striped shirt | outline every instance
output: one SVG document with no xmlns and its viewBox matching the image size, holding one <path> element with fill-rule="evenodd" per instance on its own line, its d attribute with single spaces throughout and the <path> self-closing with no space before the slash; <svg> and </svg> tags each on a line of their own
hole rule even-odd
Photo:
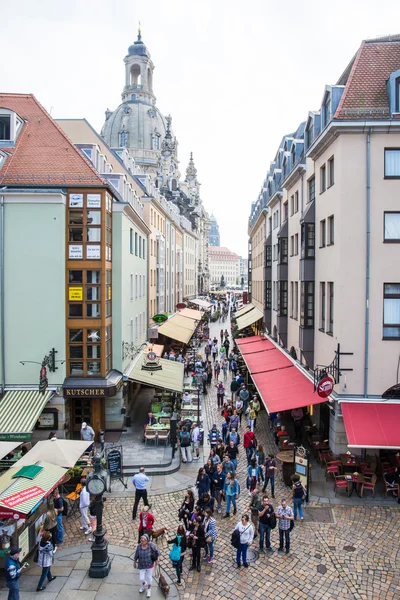
<svg viewBox="0 0 400 600">
<path fill-rule="evenodd" d="M 215 518 L 211 517 L 209 519 L 204 520 L 205 537 L 212 536 L 213 543 L 218 536 Z"/>
</svg>

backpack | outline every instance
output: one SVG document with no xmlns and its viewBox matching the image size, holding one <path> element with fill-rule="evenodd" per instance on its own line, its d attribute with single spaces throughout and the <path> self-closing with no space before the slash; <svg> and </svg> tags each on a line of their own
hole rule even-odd
<svg viewBox="0 0 400 600">
<path fill-rule="evenodd" d="M 174 543 L 171 550 L 169 555 L 172 562 L 179 562 L 181 557 L 181 545 L 180 547 L 181 541 L 181 536 L 177 534 L 177 544 Z"/>
<path fill-rule="evenodd" d="M 62 498 L 63 504 L 63 510 L 62 515 L 63 517 L 67 517 L 68 515 L 69 506 L 68 503 L 65 498 Z"/>
<path fill-rule="evenodd" d="M 190 446 L 190 433 L 186 431 L 182 432 L 181 433 L 181 447 L 186 447 Z"/>
<path fill-rule="evenodd" d="M 240 533 L 238 529 L 236 529 L 232 532 L 231 539 L 231 544 L 234 548 L 239 549 L 240 547 Z"/>
<path fill-rule="evenodd" d="M 275 529 L 276 525 L 277 525 L 277 521 L 276 517 L 275 512 L 272 512 L 270 515 L 269 521 L 269 525 L 271 529 Z"/>
</svg>

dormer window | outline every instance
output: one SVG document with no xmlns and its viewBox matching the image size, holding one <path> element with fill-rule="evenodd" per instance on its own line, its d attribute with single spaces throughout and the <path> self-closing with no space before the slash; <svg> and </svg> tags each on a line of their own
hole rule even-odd
<svg viewBox="0 0 400 600">
<path fill-rule="evenodd" d="M 126 131 L 122 131 L 121 133 L 120 131 L 120 147 L 126 147 L 127 145 L 127 143 L 128 135 Z"/>
<path fill-rule="evenodd" d="M 11 116 L 9 115 L 0 115 L 0 140 L 2 141 L 11 140 Z"/>
<path fill-rule="evenodd" d="M 323 127 L 326 127 L 329 123 L 331 119 L 331 95 L 327 93 L 326 99 L 324 103 L 323 110 Z"/>
<path fill-rule="evenodd" d="M 14 112 L 8 109 L 0 107 L 0 146 L 6 147 L 13 146 L 15 142 L 16 138 L 23 123 L 23 120 Z"/>
</svg>

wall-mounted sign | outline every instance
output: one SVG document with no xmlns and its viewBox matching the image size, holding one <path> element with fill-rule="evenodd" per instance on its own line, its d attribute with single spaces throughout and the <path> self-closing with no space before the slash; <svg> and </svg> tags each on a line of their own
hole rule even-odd
<svg viewBox="0 0 400 600">
<path fill-rule="evenodd" d="M 100 259 L 100 245 L 87 245 L 86 248 L 86 257 L 88 260 L 93 259 Z"/>
<path fill-rule="evenodd" d="M 81 396 L 94 397 L 105 396 L 105 389 L 93 388 L 75 388 L 73 389 L 65 389 L 64 392 L 65 396 L 72 397 L 83 397 Z"/>
<path fill-rule="evenodd" d="M 335 383 L 333 379 L 330 377 L 324 377 L 318 382 L 316 390 L 318 395 L 323 398 L 326 398 L 333 392 Z"/>
<path fill-rule="evenodd" d="M 78 245 L 70 244 L 69 247 L 69 259 L 82 259 L 83 257 L 83 247 L 82 245 Z"/>
<path fill-rule="evenodd" d="M 72 208 L 82 208 L 83 206 L 83 194 L 70 194 L 69 197 L 69 207 Z"/>
<path fill-rule="evenodd" d="M 99 194 L 88 194 L 87 197 L 87 208 L 101 208 L 101 195 Z"/>
<path fill-rule="evenodd" d="M 154 321 L 157 323 L 162 323 L 168 320 L 168 316 L 165 314 L 157 314 L 153 316 L 152 319 Z"/>
<path fill-rule="evenodd" d="M 81 287 L 69 287 L 69 300 L 72 301 L 82 301 L 83 299 L 83 288 Z"/>
<path fill-rule="evenodd" d="M 41 488 L 37 486 L 33 486 L 29 488 L 20 492 L 16 492 L 16 493 L 2 499 L 2 504 L 5 504 L 7 507 L 12 508 L 27 501 L 36 497 L 45 495 L 45 491 Z"/>
<path fill-rule="evenodd" d="M 184 303 L 178 303 L 176 306 L 176 307 L 178 310 L 186 308 L 186 304 Z"/>
<path fill-rule="evenodd" d="M 151 351 L 147 353 L 147 359 L 150 361 L 155 361 L 157 358 L 157 354 L 153 351 Z"/>
</svg>

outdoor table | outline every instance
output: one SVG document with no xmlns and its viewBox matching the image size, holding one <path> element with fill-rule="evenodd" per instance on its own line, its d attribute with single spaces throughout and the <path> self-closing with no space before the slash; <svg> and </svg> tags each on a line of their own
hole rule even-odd
<svg viewBox="0 0 400 600">
<path fill-rule="evenodd" d="M 292 486 L 291 476 L 295 473 L 294 456 L 294 451 L 280 451 L 276 456 L 277 460 L 282 461 L 282 474 L 285 485 Z"/>
<path fill-rule="evenodd" d="M 359 467 L 360 463 L 358 458 L 351 458 L 349 455 L 345 454 L 340 454 L 340 459 L 342 464 L 343 470 L 344 471 L 352 470 L 356 470 L 357 467 Z"/>
<path fill-rule="evenodd" d="M 351 485 L 351 492 L 349 493 L 349 497 L 351 496 L 354 491 L 356 491 L 356 493 L 360 498 L 361 496 L 359 492 L 359 486 L 365 482 L 365 478 L 364 477 L 361 473 L 356 473 L 358 474 L 353 473 L 353 474 L 344 475 L 348 483 L 349 490 Z"/>
<path fill-rule="evenodd" d="M 171 418 L 171 413 L 161 412 L 157 412 L 155 416 L 158 420 L 161 416 L 161 418 Z"/>
<path fill-rule="evenodd" d="M 185 404 L 187 405 L 182 404 L 181 407 L 181 413 L 186 412 L 184 413 L 190 412 L 191 414 L 193 413 L 197 413 L 197 405 L 193 405 Z M 201 405 L 199 405 L 199 409 L 201 412 Z"/>
<path fill-rule="evenodd" d="M 170 430 L 170 425 L 168 424 L 157 424 L 153 425 L 148 425 L 146 426 L 146 430 L 152 430 L 156 431 L 165 430 Z"/>
</svg>

